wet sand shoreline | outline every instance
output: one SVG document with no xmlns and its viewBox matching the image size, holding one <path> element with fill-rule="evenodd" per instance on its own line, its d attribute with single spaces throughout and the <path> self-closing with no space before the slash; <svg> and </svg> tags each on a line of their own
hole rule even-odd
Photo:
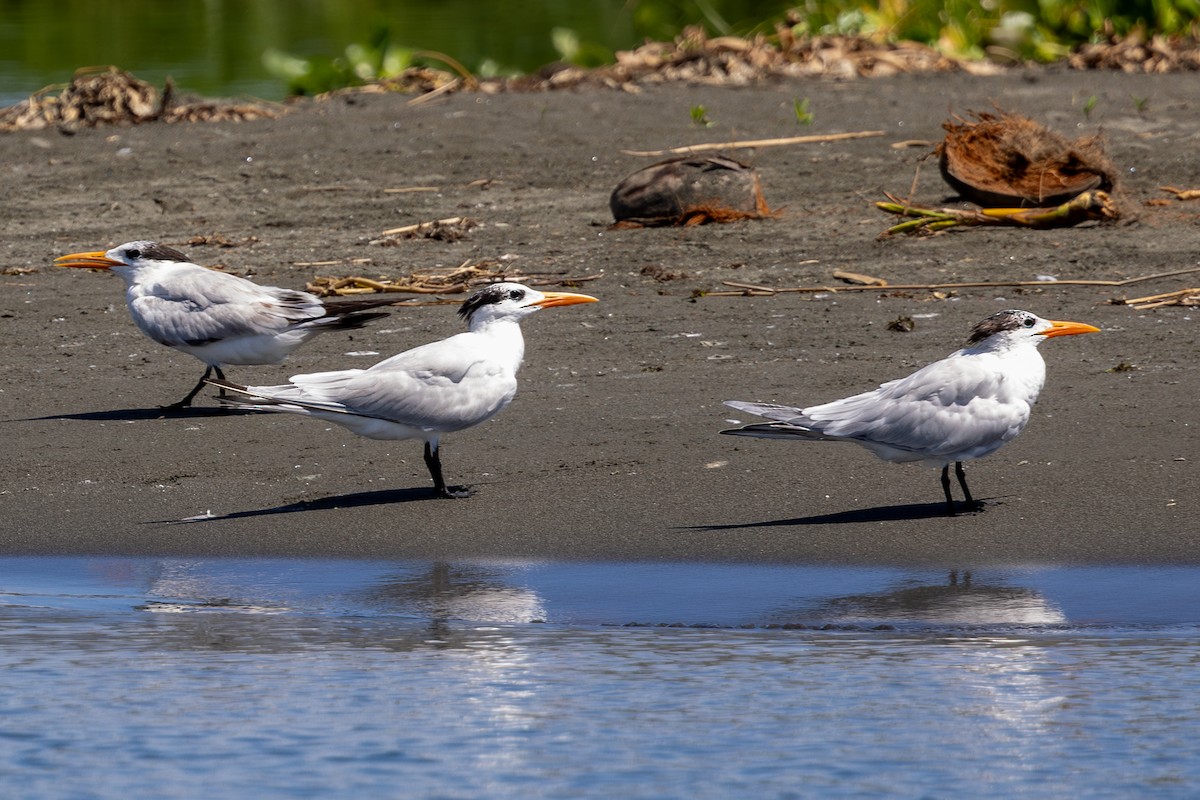
<svg viewBox="0 0 1200 800">
<path fill-rule="evenodd" d="M 0 500 L 0 553 L 334 556 L 382 558 L 646 559 L 944 566 L 963 569 L 1002 564 L 1196 563 L 1200 531 L 1195 523 L 1200 383 L 1196 310 L 1176 307 L 1140 312 L 1107 301 L 1198 285 L 1195 274 L 1130 286 L 960 290 L 947 300 L 922 292 L 866 292 L 745 298 L 691 296 L 731 280 L 782 287 L 825 285 L 836 268 L 877 275 L 895 283 L 1133 277 L 1197 265 L 1200 205 L 1147 205 L 1165 185 L 1200 188 L 1195 121 L 1200 89 L 1188 75 L 1138 76 L 1049 70 L 1001 77 L 927 76 L 853 82 L 809 81 L 742 89 L 668 87 L 635 95 L 599 92 L 451 97 L 414 107 L 398 96 L 368 96 L 303 107 L 276 121 L 99 129 L 68 137 L 47 131 L 0 136 L 11 200 L 4 224 L 4 266 L 37 270 L 1 276 L 0 329 L 6 343 L 0 424 L 6 432 Z M 203 370 L 199 362 L 146 341 L 130 322 L 115 277 L 51 267 L 55 255 L 151 237 L 263 282 L 298 288 L 317 274 L 401 274 L 490 259 L 533 271 L 601 276 L 585 285 L 602 303 L 540 312 L 524 324 L 527 352 L 517 400 L 493 422 L 443 440 L 446 477 L 480 490 L 468 501 L 434 500 L 417 443 L 368 442 L 309 419 L 228 413 L 206 397 L 192 413 L 159 419 L 153 409 L 182 395 Z M 725 398 L 812 404 L 871 387 L 954 350 L 977 319 L 1008 306 L 1099 325 L 1104 333 L 1047 342 L 1048 380 L 1029 427 L 1015 442 L 966 469 L 985 512 L 945 518 L 935 470 L 886 464 L 853 446 L 733 440 L 716 434 L 738 415 L 720 404 Z M 905 139 L 940 139 L 942 119 L 994 104 L 1029 115 L 1071 136 L 1102 130 L 1123 180 L 1119 192 L 1127 222 L 1052 231 L 976 230 L 932 238 L 877 240 L 891 220 L 871 206 L 884 192 L 907 193 L 936 205 L 951 194 L 918 149 L 889 146 Z M 703 142 L 874 129 L 887 131 L 882 138 L 735 153 L 758 169 L 778 219 L 684 229 L 609 231 L 608 194 L 623 177 L 652 161 L 620 153 Z M 230 368 L 230 378 L 268 384 L 299 372 L 358 366 L 462 329 L 450 305 L 401 310 L 351 337 L 322 336 L 280 367 Z M 459 215 L 481 223 L 458 241 L 413 240 L 386 247 L 369 243 L 391 227 Z M 190 236 L 258 240 L 244 247 L 188 246 Z M 809 97 L 815 125 L 797 126 L 791 104 Z M 693 126 L 688 109 L 704 104 L 713 127 Z M 295 262 L 371 259 L 332 267 L 296 267 Z M 909 334 L 887 329 L 901 315 L 917 321 Z M 419 185 L 437 192 L 385 192 Z"/>
</svg>

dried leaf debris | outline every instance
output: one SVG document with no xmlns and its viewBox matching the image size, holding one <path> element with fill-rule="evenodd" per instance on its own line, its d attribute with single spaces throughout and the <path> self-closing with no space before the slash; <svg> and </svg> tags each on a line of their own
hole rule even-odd
<svg viewBox="0 0 1200 800">
<path fill-rule="evenodd" d="M 1106 22 L 1102 40 L 1084 44 L 1068 57 L 1068 65 L 1074 69 L 1109 69 L 1132 73 L 1158 74 L 1172 72 L 1200 70 L 1200 51 L 1194 38 L 1175 35 L 1168 36 L 1157 34 L 1148 38 L 1144 32 L 1136 30 L 1123 38 L 1114 35 L 1110 23 Z"/>
<path fill-rule="evenodd" d="M 393 78 L 334 92 L 321 97 L 356 92 L 398 92 L 417 95 L 411 102 L 418 103 L 454 91 L 497 93 L 508 91 L 544 91 L 587 87 L 616 89 L 636 93 L 647 87 L 671 83 L 716 86 L 741 86 L 782 78 L 829 77 L 839 79 L 883 77 L 906 73 L 961 72 L 972 74 L 996 74 L 1007 68 L 1000 63 L 953 58 L 929 46 L 909 41 L 888 41 L 861 35 L 800 36 L 796 32 L 797 17 L 776 25 L 774 32 L 750 37 L 710 36 L 700 26 L 688 27 L 670 42 L 647 42 L 634 50 L 617 52 L 614 64 L 589 69 L 561 63 L 552 64 L 533 74 L 515 77 L 480 79 L 463 73 L 416 66 Z M 1200 49 L 1193 38 L 1156 36 L 1148 40 L 1136 33 L 1121 39 L 1108 31 L 1107 40 L 1082 46 L 1066 60 L 1074 69 L 1118 69 L 1128 72 L 1200 71 Z"/>
<path fill-rule="evenodd" d="M 0 131 L 35 130 L 54 127 L 67 132 L 83 128 L 111 125 L 134 125 L 157 121 L 171 122 L 232 121 L 279 117 L 283 112 L 282 106 L 260 102 L 240 102 L 209 100 L 180 101 L 176 96 L 173 83 L 168 79 L 161 94 L 154 86 L 114 66 L 79 69 L 66 87 L 49 86 L 35 93 L 26 100 L 0 110 Z"/>
<path fill-rule="evenodd" d="M 465 262 L 454 268 L 421 273 L 417 272 L 398 278 L 354 276 L 336 277 L 318 276 L 306 285 L 306 290 L 320 296 L 341 296 L 388 292 L 430 295 L 463 294 L 478 286 L 505 281 L 515 281 L 531 286 L 575 286 L 599 279 L 601 275 L 572 276 L 560 273 L 548 273 L 526 272 L 495 260 L 484 260 L 476 262 Z M 457 302 L 452 299 L 443 302 Z"/>
</svg>

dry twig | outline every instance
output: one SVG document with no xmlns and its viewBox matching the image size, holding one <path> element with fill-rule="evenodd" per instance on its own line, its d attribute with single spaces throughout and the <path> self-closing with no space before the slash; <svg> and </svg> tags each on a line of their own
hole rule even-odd
<svg viewBox="0 0 1200 800">
<path fill-rule="evenodd" d="M 1113 300 L 1114 304 L 1130 306 L 1138 310 L 1144 310 L 1167 306 L 1200 306 L 1200 287 L 1130 299 L 1120 300 Z"/>
<path fill-rule="evenodd" d="M 758 296 L 771 296 L 788 293 L 805 294 L 863 291 L 930 291 L 978 288 L 1069 286 L 1096 286 L 1121 287 L 1152 280 L 1200 272 L 1200 266 L 1125 279 L 1071 279 L 1048 281 L 1043 280 L 958 282 L 915 284 L 890 284 L 884 281 L 880 284 L 839 286 L 829 285 L 802 287 L 778 288 L 732 281 L 722 281 L 723 285 L 731 287 L 735 291 L 700 292 L 696 296 L 715 297 Z M 1138 301 L 1113 301 L 1122 304 L 1132 304 Z M 1151 300 L 1156 299 L 1152 297 L 1139 300 Z M 1200 290 L 1185 290 L 1195 292 Z"/>
<path fill-rule="evenodd" d="M 503 281 L 516 281 L 532 286 L 556 285 L 571 286 L 599 279 L 602 275 L 571 276 L 555 273 L 529 273 L 501 265 L 495 261 L 483 261 L 473 264 L 467 261 L 453 269 L 427 273 L 411 273 L 407 276 L 395 279 L 383 277 L 348 276 L 339 278 L 319 276 L 307 284 L 307 290 L 319 296 L 339 296 L 386 292 L 421 294 L 462 294 L 477 286 Z"/>
<path fill-rule="evenodd" d="M 883 136 L 885 131 L 860 131 L 835 134 L 813 135 L 755 140 L 738 140 L 720 143 L 707 143 L 660 150 L 644 151 L 622 150 L 622 154 L 634 156 L 654 156 L 677 155 L 729 149 L 766 147 L 808 143 L 820 143 Z"/>
<path fill-rule="evenodd" d="M 443 226 L 460 225 L 465 222 L 464 218 L 456 216 L 456 217 L 442 219 L 414 224 L 386 230 L 381 233 L 385 236 L 403 235 L 410 233 L 417 233 L 435 226 Z"/>
<path fill-rule="evenodd" d="M 1161 186 L 1161 190 L 1175 195 L 1176 199 L 1180 201 L 1187 201 L 1200 199 L 1200 189 L 1183 189 L 1172 186 Z"/>
<path fill-rule="evenodd" d="M 884 279 L 859 273 L 841 270 L 835 270 L 832 274 L 834 278 L 845 281 L 848 283 L 865 286 L 886 287 L 889 283 Z"/>
</svg>

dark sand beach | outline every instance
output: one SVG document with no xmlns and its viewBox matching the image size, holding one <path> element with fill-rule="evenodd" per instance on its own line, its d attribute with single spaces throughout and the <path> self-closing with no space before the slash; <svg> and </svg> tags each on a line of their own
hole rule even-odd
<svg viewBox="0 0 1200 800">
<path fill-rule="evenodd" d="M 1200 201 L 1147 205 L 1172 198 L 1158 187 L 1200 188 L 1200 85 L 1195 76 L 1040 70 L 987 78 L 952 74 L 874 80 L 773 83 L 753 88 L 664 87 L 635 94 L 601 91 L 451 96 L 412 106 L 403 95 L 360 95 L 300 106 L 279 120 L 18 133 L 0 135 L 5 195 L 0 333 L 5 344 L 0 387 L 0 553 L 338 556 L 392 558 L 661 559 L 923 565 L 968 568 L 1005 564 L 1194 563 L 1199 560 L 1200 310 L 1178 306 L 1142 311 L 1108 301 L 1200 285 L 1200 273 L 1118 287 L 963 288 L 942 299 L 924 291 L 692 298 L 729 280 L 781 287 L 832 284 L 837 269 L 879 276 L 894 284 L 970 281 L 1125 279 L 1200 264 Z M 511 407 L 487 425 L 443 439 L 446 477 L 479 489 L 471 500 L 436 500 L 416 442 L 374 442 L 308 418 L 226 412 L 207 393 L 190 412 L 161 418 L 156 407 L 182 396 L 203 371 L 199 361 L 151 343 L 131 324 L 116 277 L 52 267 L 55 255 L 153 238 L 263 283 L 299 288 L 316 275 L 402 275 L 495 258 L 524 271 L 600 277 L 581 286 L 602 303 L 540 312 L 524 324 L 527 348 L 520 392 Z M 1102 334 L 1047 341 L 1048 383 L 1023 436 L 967 470 L 982 513 L 945 518 L 936 470 L 886 464 L 852 445 L 741 440 L 717 435 L 737 414 L 721 405 L 725 398 L 811 404 L 870 388 L 956 349 L 976 320 L 1011 306 L 1102 327 Z M 1030 116 L 1071 137 L 1102 131 L 1120 178 L 1121 223 L 1052 230 L 976 229 L 932 237 L 877 239 L 893 219 L 872 206 L 889 191 L 939 205 L 952 196 L 923 147 L 893 148 L 896 141 L 941 139 L 943 119 L 995 105 Z M 655 160 L 621 153 L 712 141 L 881 130 L 882 137 L 733 152 L 758 170 L 776 219 L 680 229 L 609 230 L 608 193 L 627 174 Z M 358 333 L 320 337 L 279 367 L 231 367 L 232 380 L 269 385 L 294 374 L 362 365 L 462 329 L 451 304 L 404 309 Z M 388 228 L 457 215 L 480 223 L 459 240 L 414 239 L 387 246 L 370 243 Z M 195 235 L 258 240 L 237 248 L 187 244 Z M 815 122 L 798 126 L 792 104 L 808 97 Z M 693 125 L 689 109 L 703 104 L 712 127 Z M 901 315 L 915 318 L 910 333 L 887 327 Z"/>
</svg>

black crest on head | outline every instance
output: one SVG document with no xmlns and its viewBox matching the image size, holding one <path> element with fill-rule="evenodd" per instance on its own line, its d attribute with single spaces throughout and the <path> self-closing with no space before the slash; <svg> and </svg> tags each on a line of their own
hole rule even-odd
<svg viewBox="0 0 1200 800">
<path fill-rule="evenodd" d="M 499 303 L 507 299 L 516 300 L 522 299 L 525 293 L 523 289 L 507 284 L 492 284 L 479 291 L 466 300 L 458 310 L 459 316 L 468 320 L 474 312 L 483 306 Z"/>
<path fill-rule="evenodd" d="M 1036 322 L 1034 315 L 1024 311 L 1012 309 L 995 313 L 976 324 L 973 328 L 967 341 L 968 345 L 978 344 L 993 335 L 1000 332 L 1016 330 L 1023 327 L 1032 327 Z"/>
<path fill-rule="evenodd" d="M 180 252 L 160 243 L 149 241 L 131 243 L 123 249 L 126 256 L 132 259 L 142 258 L 152 260 L 186 263 L 190 260 Z"/>
</svg>

